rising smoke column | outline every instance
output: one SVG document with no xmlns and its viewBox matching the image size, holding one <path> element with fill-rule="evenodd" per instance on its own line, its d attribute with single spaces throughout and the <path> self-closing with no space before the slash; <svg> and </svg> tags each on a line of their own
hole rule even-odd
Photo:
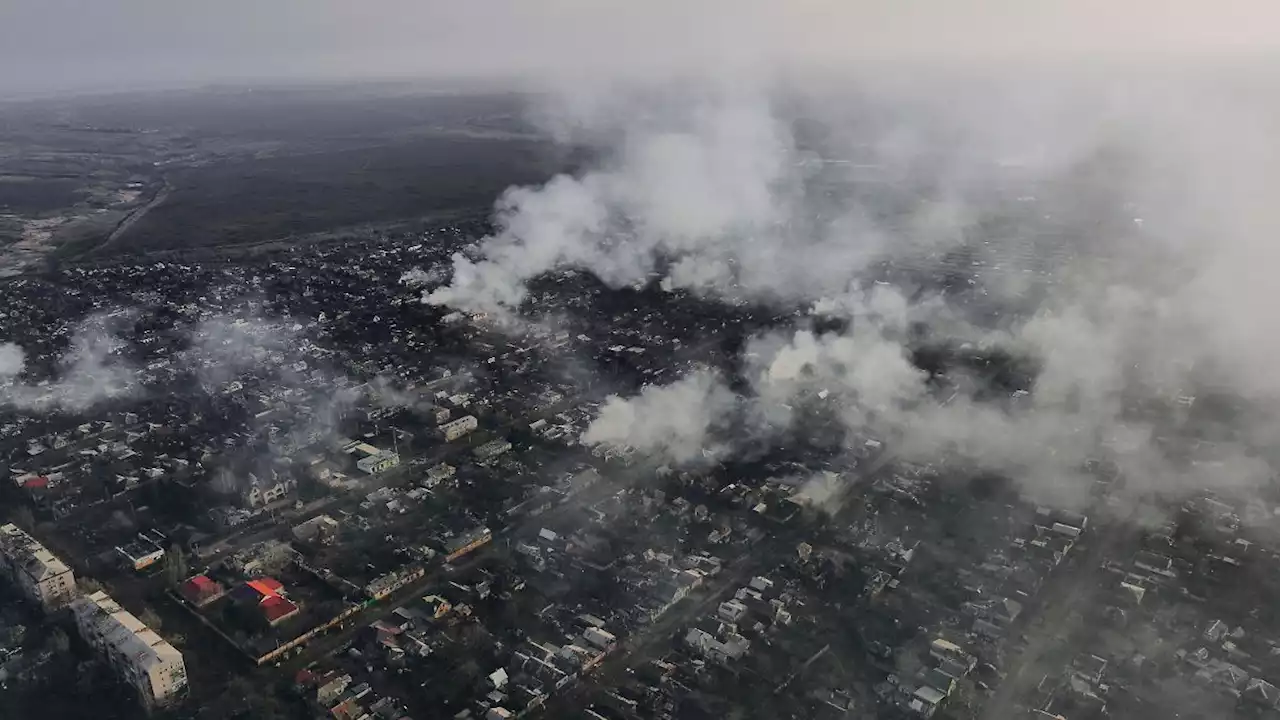
<svg viewBox="0 0 1280 720">
<path fill-rule="evenodd" d="M 624 130 L 614 158 L 607 166 L 576 177 L 558 176 L 539 188 L 511 188 L 498 203 L 496 219 L 501 231 L 481 243 L 479 260 L 455 254 L 452 284 L 425 294 L 428 303 L 492 312 L 516 308 L 526 295 L 525 282 L 545 272 L 564 267 L 584 267 L 615 287 L 645 279 L 662 258 L 681 258 L 668 281 L 673 286 L 728 288 L 735 280 L 733 271 L 719 264 L 740 254 L 743 243 L 759 236 L 761 251 L 770 252 L 765 238 L 783 233 L 793 211 L 790 200 L 799 192 L 791 138 L 773 116 L 767 98 L 753 94 L 734 97 L 692 97 L 690 108 Z"/>
</svg>

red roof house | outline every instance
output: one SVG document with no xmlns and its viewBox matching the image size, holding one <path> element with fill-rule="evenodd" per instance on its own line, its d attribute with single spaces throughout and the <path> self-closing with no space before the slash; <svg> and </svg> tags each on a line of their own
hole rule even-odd
<svg viewBox="0 0 1280 720">
<path fill-rule="evenodd" d="M 274 625 L 290 617 L 299 611 L 298 606 L 290 601 L 278 595 L 272 595 L 263 599 L 259 606 L 265 618 L 270 624 Z"/>
<path fill-rule="evenodd" d="M 234 596 L 237 602 L 246 605 L 256 605 L 264 618 L 273 625 L 291 616 L 299 611 L 299 607 L 287 598 L 283 584 L 274 578 L 267 577 L 247 581 L 236 589 Z"/>
<path fill-rule="evenodd" d="M 222 585 L 204 575 L 197 575 L 184 582 L 180 588 L 180 592 L 187 601 L 198 607 L 206 605 L 223 596 L 226 592 Z"/>
<path fill-rule="evenodd" d="M 261 596 L 265 598 L 281 594 L 283 590 L 283 585 L 278 580 L 268 577 L 249 581 L 245 584 L 254 589 Z"/>
</svg>

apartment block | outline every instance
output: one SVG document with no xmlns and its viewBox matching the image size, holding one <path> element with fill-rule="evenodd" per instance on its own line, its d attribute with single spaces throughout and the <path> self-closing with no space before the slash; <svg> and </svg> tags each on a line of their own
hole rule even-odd
<svg viewBox="0 0 1280 720">
<path fill-rule="evenodd" d="M 88 644 L 94 647 L 121 678 L 136 689 L 141 700 L 148 707 L 162 706 L 183 695 L 187 688 L 187 675 L 182 654 L 175 648 L 102 591 L 75 600 L 71 606 L 79 631 Z"/>
<path fill-rule="evenodd" d="M 0 525 L 0 571 L 31 600 L 38 603 L 46 610 L 58 608 L 70 601 L 75 592 L 74 575 L 68 566 L 27 533 L 13 524 Z"/>
</svg>

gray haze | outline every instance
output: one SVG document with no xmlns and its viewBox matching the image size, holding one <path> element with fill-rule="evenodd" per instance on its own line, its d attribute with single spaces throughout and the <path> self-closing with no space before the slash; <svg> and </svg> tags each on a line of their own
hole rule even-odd
<svg viewBox="0 0 1280 720">
<path fill-rule="evenodd" d="M 866 62 L 1021 56 L 1233 55 L 1275 51 L 1280 8 L 1264 0 L 1141 0 L 1026 3 L 1013 0 L 969 0 L 923 4 L 886 0 L 659 0 L 641 3 L 606 0 L 469 0 L 373 0 L 362 4 L 332 0 L 226 0 L 214 3 L 178 3 L 161 0 L 6 0 L 0 14 L 0 94 L 195 86 L 211 82 L 396 77 L 547 79 L 566 76 L 671 73 L 681 75 L 711 67 L 749 69 L 792 67 L 842 69 Z"/>
</svg>

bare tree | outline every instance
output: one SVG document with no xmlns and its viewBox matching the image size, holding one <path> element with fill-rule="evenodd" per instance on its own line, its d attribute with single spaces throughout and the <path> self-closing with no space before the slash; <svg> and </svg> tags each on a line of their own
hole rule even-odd
<svg viewBox="0 0 1280 720">
<path fill-rule="evenodd" d="M 176 585 L 186 579 L 188 572 L 188 567 L 185 555 L 179 545 L 173 543 L 166 554 L 166 567 L 169 583 L 172 585 Z"/>
<path fill-rule="evenodd" d="M 83 594 L 88 595 L 100 591 L 104 589 L 100 582 L 90 577 L 83 577 L 76 578 L 76 584 L 79 591 Z"/>
<path fill-rule="evenodd" d="M 31 530 L 35 525 L 35 520 L 32 510 L 26 505 L 21 505 L 15 511 L 13 517 L 14 523 L 27 530 Z"/>
<path fill-rule="evenodd" d="M 146 607 L 139 616 L 139 620 L 149 628 L 155 631 L 159 630 L 163 623 L 159 616 L 150 607 Z"/>
<path fill-rule="evenodd" d="M 60 655 L 67 653 L 70 646 L 69 638 L 64 630 L 59 627 L 55 627 L 50 634 L 48 639 L 49 647 L 56 653 Z"/>
</svg>

